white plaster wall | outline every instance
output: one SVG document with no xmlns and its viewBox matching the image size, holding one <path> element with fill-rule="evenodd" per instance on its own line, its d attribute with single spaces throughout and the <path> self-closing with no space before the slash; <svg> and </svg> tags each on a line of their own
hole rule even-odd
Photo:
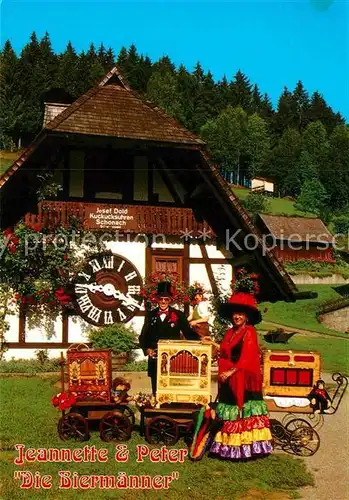
<svg viewBox="0 0 349 500">
<path fill-rule="evenodd" d="M 145 253 L 146 245 L 144 241 L 136 242 L 115 241 L 107 243 L 107 248 L 116 254 L 124 256 L 133 263 L 143 278 L 145 275 Z M 86 331 L 91 326 L 80 317 L 69 318 L 68 329 L 68 341 L 72 343 L 83 343 L 87 342 Z M 204 264 L 190 264 L 189 273 L 189 277 L 190 283 L 197 281 L 203 284 L 208 291 L 211 291 L 210 281 Z M 225 290 L 229 291 L 232 277 L 232 272 L 230 264 L 213 264 L 212 268 L 215 278 L 223 278 L 221 284 Z M 47 342 L 48 340 L 44 330 L 39 328 L 32 329 L 26 328 L 26 342 Z M 18 342 L 18 326 L 19 324 L 18 315 L 8 317 L 10 328 L 6 336 L 8 342 Z M 11 357 L 28 359 L 35 357 L 35 349 L 27 348 L 29 349 L 12 349 L 6 353 L 5 359 L 10 359 Z M 55 327 L 55 334 L 51 339 L 52 342 L 60 342 L 62 339 L 62 320 L 57 320 Z M 144 320 L 144 316 L 136 316 L 128 324 L 132 325 L 136 332 L 140 333 Z M 215 245 L 207 246 L 208 255 L 212 258 L 220 258 L 224 257 L 222 253 L 216 249 Z M 171 249 L 183 248 L 183 243 L 169 243 L 164 245 L 154 244 L 153 248 L 173 248 Z M 200 249 L 198 245 L 190 245 L 190 257 L 202 257 Z M 48 350 L 50 356 L 55 357 L 59 357 L 62 348 Z M 144 357 L 141 350 L 137 352 L 140 359 Z"/>
<path fill-rule="evenodd" d="M 266 191 L 270 192 L 274 192 L 274 184 L 271 182 L 265 181 L 265 187 Z"/>
</svg>

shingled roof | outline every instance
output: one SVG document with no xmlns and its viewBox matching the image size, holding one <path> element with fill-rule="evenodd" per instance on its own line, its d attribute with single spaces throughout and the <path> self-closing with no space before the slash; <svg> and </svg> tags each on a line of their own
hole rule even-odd
<svg viewBox="0 0 349 500">
<path fill-rule="evenodd" d="M 326 242 L 324 243 L 334 242 L 334 238 L 320 218 L 316 218 L 294 217 L 290 217 L 260 214 L 260 217 L 268 231 L 278 240 L 318 242 Z"/>
<path fill-rule="evenodd" d="M 201 139 L 184 128 L 174 119 L 132 90 L 121 75 L 117 68 L 113 68 L 100 83 L 97 87 L 91 89 L 46 125 L 46 129 L 57 132 L 63 132 L 143 140 L 172 143 L 201 145 L 205 143 Z"/>
</svg>

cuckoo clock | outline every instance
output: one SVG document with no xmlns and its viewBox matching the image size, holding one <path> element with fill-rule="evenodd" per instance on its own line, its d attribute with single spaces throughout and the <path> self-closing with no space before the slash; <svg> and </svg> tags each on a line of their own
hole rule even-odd
<svg viewBox="0 0 349 500">
<path fill-rule="evenodd" d="M 119 322 L 128 322 L 142 306 L 143 298 L 140 294 L 142 283 L 142 279 L 138 271 L 132 263 L 124 257 L 116 254 L 105 253 L 96 255 L 89 258 L 84 267 L 77 275 L 74 284 L 74 288 L 76 300 L 76 307 L 80 316 L 90 323 L 98 326 L 102 326 Z"/>
</svg>

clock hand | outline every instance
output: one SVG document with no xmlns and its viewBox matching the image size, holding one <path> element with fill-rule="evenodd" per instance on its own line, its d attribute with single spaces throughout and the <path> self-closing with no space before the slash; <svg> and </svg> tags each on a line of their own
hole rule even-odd
<svg viewBox="0 0 349 500">
<path fill-rule="evenodd" d="M 103 286 L 96 283 L 91 283 L 89 284 L 78 284 L 79 287 L 88 289 L 90 291 L 93 293 L 98 291 L 102 292 L 103 290 Z"/>
</svg>

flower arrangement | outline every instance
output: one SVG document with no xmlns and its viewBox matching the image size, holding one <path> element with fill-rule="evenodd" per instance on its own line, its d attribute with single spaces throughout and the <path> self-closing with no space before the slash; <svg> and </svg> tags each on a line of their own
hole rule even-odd
<svg viewBox="0 0 349 500">
<path fill-rule="evenodd" d="M 187 294 L 189 298 L 192 305 L 196 304 L 195 303 L 195 296 L 197 292 L 197 290 L 202 290 L 203 295 L 204 294 L 208 293 L 207 292 L 202 284 L 196 281 L 193 284 L 188 286 L 187 289 Z M 207 300 L 207 299 L 204 295 L 203 300 Z"/>
<path fill-rule="evenodd" d="M 67 410 L 68 409 L 73 406 L 76 402 L 76 396 L 73 394 L 68 392 L 61 392 L 63 393 L 59 393 L 52 398 L 51 401 L 54 407 L 56 407 L 61 411 Z"/>
<path fill-rule="evenodd" d="M 154 396 L 151 394 L 141 392 L 137 392 L 133 397 L 133 400 L 135 403 L 138 409 L 140 410 L 143 408 L 153 408 L 156 406 L 157 402 Z"/>
<path fill-rule="evenodd" d="M 178 273 L 155 272 L 151 274 L 147 280 L 146 279 L 144 285 L 141 290 L 141 294 L 144 298 L 148 305 L 155 306 L 157 302 L 157 287 L 159 282 L 166 281 L 171 283 L 171 289 L 173 302 L 178 304 L 182 304 L 189 303 L 190 299 L 187 292 L 185 284 L 179 281 L 179 277 Z"/>
<path fill-rule="evenodd" d="M 40 224 L 32 223 L 26 225 L 21 223 L 13 229 L 9 228 L 0 233 L 0 245 L 3 249 L 2 254 L 2 264 L 0 270 L 0 279 L 1 287 L 5 286 L 12 290 L 12 299 L 8 302 L 14 306 L 21 306 L 25 310 L 30 328 L 36 326 L 45 328 L 48 337 L 54 333 L 54 322 L 61 313 L 68 308 L 73 307 L 72 302 L 73 296 L 71 286 L 71 280 L 78 267 L 78 261 L 76 252 L 69 244 L 69 231 L 61 229 L 57 233 L 47 234 Z"/>
<path fill-rule="evenodd" d="M 242 267 L 236 273 L 236 277 L 231 281 L 231 286 L 233 293 L 240 293 L 238 292 L 248 293 L 254 295 L 258 295 L 260 291 L 260 288 L 258 283 L 259 275 L 255 273 L 249 273 L 246 269 Z"/>
</svg>

